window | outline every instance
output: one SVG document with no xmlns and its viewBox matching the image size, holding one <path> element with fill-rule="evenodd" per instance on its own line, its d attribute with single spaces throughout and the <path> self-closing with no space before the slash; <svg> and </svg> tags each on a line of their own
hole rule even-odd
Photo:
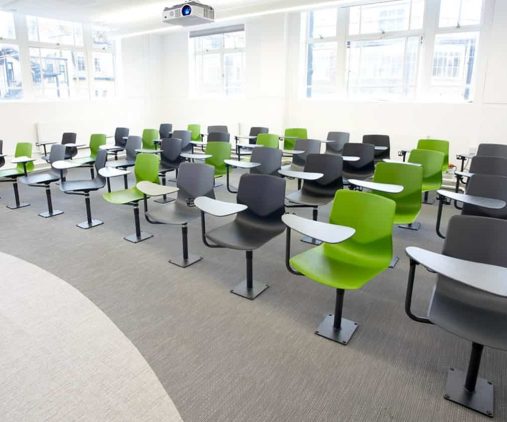
<svg viewBox="0 0 507 422">
<path fill-rule="evenodd" d="M 14 20 L 12 13 L 0 11 L 0 39 L 16 39 L 15 31 Z"/>
<path fill-rule="evenodd" d="M 0 44 L 0 100 L 17 99 L 21 99 L 23 94 L 22 90 L 21 69 L 20 61 L 19 49 L 16 45 Z"/>
<path fill-rule="evenodd" d="M 479 25 L 481 20 L 482 0 L 441 0 L 441 3 L 439 19 L 439 28 L 452 27 L 459 27 L 469 25 Z"/>
<path fill-rule="evenodd" d="M 33 41 L 43 43 L 76 46 L 83 46 L 83 32 L 82 25 L 77 23 L 31 16 L 27 16 L 28 34 L 29 41 Z"/>
<path fill-rule="evenodd" d="M 113 54 L 108 52 L 94 52 L 93 55 L 94 70 L 93 74 L 94 84 L 94 97 L 104 98 L 114 96 L 115 92 L 115 70 Z"/>
<path fill-rule="evenodd" d="M 194 85 L 193 90 L 195 95 L 222 95 L 231 96 L 240 95 L 243 91 L 245 52 L 245 34 L 243 25 L 209 31 L 196 31 L 190 33 L 191 48 L 193 52 L 193 60 L 192 64 Z"/>
</svg>

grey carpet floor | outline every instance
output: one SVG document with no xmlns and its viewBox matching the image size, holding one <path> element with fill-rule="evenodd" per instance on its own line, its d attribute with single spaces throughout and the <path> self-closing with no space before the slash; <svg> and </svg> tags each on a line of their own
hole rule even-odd
<svg viewBox="0 0 507 422">
<path fill-rule="evenodd" d="M 271 287 L 253 302 L 232 295 L 229 290 L 244 278 L 245 265 L 243 252 L 209 249 L 201 243 L 199 221 L 190 225 L 189 236 L 190 252 L 204 256 L 204 261 L 184 270 L 171 265 L 166 260 L 181 251 L 180 228 L 142 223 L 143 230 L 155 234 L 154 238 L 139 244 L 128 243 L 121 238 L 134 231 L 132 209 L 127 206 L 116 206 L 106 203 L 98 192 L 92 195 L 93 216 L 104 221 L 104 225 L 87 231 L 76 228 L 75 224 L 85 220 L 84 201 L 81 197 L 65 195 L 53 188 L 55 207 L 65 211 L 63 215 L 47 220 L 36 215 L 46 208 L 44 190 L 21 186 L 22 199 L 31 202 L 31 207 L 13 211 L 3 206 L 12 200 L 12 187 L 4 182 L 0 187 L 0 250 L 18 256 L 47 270 L 74 286 L 101 308 L 138 348 L 157 375 L 186 422 L 205 421 L 480 421 L 486 418 L 442 399 L 449 366 L 466 369 L 471 344 L 435 327 L 412 322 L 403 312 L 408 266 L 403 248 L 412 244 L 440 252 L 442 242 L 433 231 L 437 205 L 424 205 L 420 218 L 422 229 L 416 232 L 394 228 L 395 252 L 401 259 L 397 267 L 382 274 L 361 290 L 345 294 L 344 316 L 358 322 L 360 326 L 351 342 L 345 347 L 316 336 L 314 331 L 325 314 L 334 310 L 334 290 L 287 272 L 283 264 L 285 240 L 284 234 L 254 253 L 254 275 L 257 280 L 268 282 Z M 480 373 L 496 385 L 496 420 L 507 420 L 507 354 L 486 348 Z M 414 303 L 415 310 L 425 312 L 435 276 L 419 268 Z M 294 254 L 310 247 L 293 238 Z M 218 198 L 234 200 L 222 186 L 216 190 Z M 224 223 L 227 219 L 209 218 L 210 229 Z M 447 207 L 444 223 L 456 211 Z M 329 214 L 325 207 L 319 216 L 323 222 Z M 113 180 L 113 188 L 120 188 L 122 180 Z M 292 180 L 288 185 L 288 192 L 296 189 Z M 298 215 L 310 216 L 310 212 L 303 210 Z M 231 180 L 237 184 L 237 173 Z"/>
</svg>

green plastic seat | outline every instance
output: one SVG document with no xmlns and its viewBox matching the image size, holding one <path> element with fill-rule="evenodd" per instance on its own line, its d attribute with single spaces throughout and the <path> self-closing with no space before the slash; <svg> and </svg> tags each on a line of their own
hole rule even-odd
<svg viewBox="0 0 507 422">
<path fill-rule="evenodd" d="M 188 124 L 187 129 L 187 130 L 191 132 L 191 141 L 202 142 L 201 130 L 201 126 L 198 124 Z"/>
<path fill-rule="evenodd" d="M 422 192 L 427 192 L 440 189 L 442 185 L 442 163 L 445 157 L 444 153 L 436 151 L 420 149 L 411 150 L 408 160 L 409 163 L 414 163 L 422 165 L 423 173 Z"/>
<path fill-rule="evenodd" d="M 149 149 L 153 150 L 157 148 L 154 141 L 158 139 L 159 137 L 159 131 L 156 129 L 144 129 L 142 135 L 142 144 L 144 149 Z"/>
<path fill-rule="evenodd" d="M 265 147 L 278 149 L 279 147 L 279 136 L 275 134 L 263 133 L 261 133 L 257 135 L 256 145 L 262 145 Z"/>
<path fill-rule="evenodd" d="M 371 191 L 378 195 L 394 200 L 396 204 L 396 209 L 394 219 L 394 224 L 412 224 L 417 218 L 420 212 L 422 205 L 422 190 L 423 168 L 419 166 L 401 163 L 383 162 L 379 162 L 376 166 L 374 176 L 374 182 L 399 185 L 403 186 L 403 191 L 399 193 L 394 194 L 377 191 Z"/>
<path fill-rule="evenodd" d="M 152 237 L 153 235 L 141 232 L 140 228 L 139 213 L 139 201 L 145 199 L 145 212 L 147 207 L 146 199 L 143 193 L 135 187 L 127 189 L 104 193 L 103 198 L 108 202 L 119 205 L 130 205 L 134 207 L 134 213 L 136 233 L 123 238 L 133 243 L 137 243 Z M 137 154 L 134 169 L 136 184 L 143 181 L 148 181 L 159 185 L 159 171 L 160 157 L 156 154 L 142 154 Z"/>
<path fill-rule="evenodd" d="M 206 144 L 205 153 L 213 156 L 205 160 L 206 164 L 213 166 L 215 169 L 215 178 L 226 174 L 227 170 L 224 160 L 230 159 L 231 155 L 231 147 L 230 143 L 226 142 L 210 142 Z"/>
<path fill-rule="evenodd" d="M 417 149 L 422 149 L 441 152 L 444 154 L 444 159 L 442 165 L 442 171 L 444 172 L 448 170 L 449 166 L 449 141 L 445 140 L 431 139 L 420 139 L 417 145 Z"/>
<path fill-rule="evenodd" d="M 94 164 L 97 156 L 98 151 L 100 150 L 100 146 L 106 144 L 106 134 L 92 134 L 90 138 L 89 147 L 90 151 L 90 155 L 88 157 L 84 157 L 76 159 L 75 161 L 84 164 Z M 92 178 L 94 177 L 92 172 Z"/>
<path fill-rule="evenodd" d="M 358 290 L 389 267 L 393 255 L 392 240 L 392 228 L 396 206 L 394 201 L 375 194 L 358 191 L 338 190 L 335 195 L 329 218 L 330 223 L 355 228 L 355 235 L 339 244 L 330 244 L 324 243 L 295 256 L 289 260 L 290 266 L 301 274 L 317 282 L 332 288 L 336 289 L 336 311 L 334 316 L 329 314 L 319 327 L 317 334 L 343 344 L 347 344 L 357 327 L 356 323 L 341 318 L 344 290 Z"/>
<path fill-rule="evenodd" d="M 33 145 L 29 142 L 20 142 L 16 144 L 15 153 L 15 157 L 20 157 L 24 156 L 32 158 L 32 151 Z M 15 168 L 7 169 L 0 171 L 0 177 L 16 177 L 24 175 L 24 168 L 22 163 L 18 163 Z M 34 162 L 26 163 L 26 169 L 28 173 L 34 170 Z"/>
<path fill-rule="evenodd" d="M 284 135 L 285 137 L 289 137 L 289 139 L 284 139 L 284 149 L 289 150 L 293 150 L 297 139 L 308 139 L 307 129 L 305 128 L 287 128 L 285 131 Z"/>
</svg>

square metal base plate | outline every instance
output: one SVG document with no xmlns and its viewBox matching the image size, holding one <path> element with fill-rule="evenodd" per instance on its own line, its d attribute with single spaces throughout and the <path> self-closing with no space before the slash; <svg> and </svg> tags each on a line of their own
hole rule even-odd
<svg viewBox="0 0 507 422">
<path fill-rule="evenodd" d="M 137 237 L 136 234 L 129 235 L 123 238 L 126 240 L 132 243 L 138 243 L 153 237 L 153 234 L 146 233 L 142 231 L 140 237 Z"/>
<path fill-rule="evenodd" d="M 59 210 L 53 210 L 53 211 L 50 215 L 49 211 L 42 212 L 38 215 L 41 217 L 46 218 L 50 218 L 59 215 L 63 214 L 63 211 Z"/>
<path fill-rule="evenodd" d="M 309 236 L 302 236 L 300 240 L 302 242 L 314 245 L 318 245 L 322 244 L 322 241 L 312 238 Z"/>
<path fill-rule="evenodd" d="M 449 368 L 448 375 L 444 398 L 448 400 L 459 404 L 470 409 L 490 417 L 493 417 L 494 411 L 494 389 L 492 383 L 482 378 L 477 379 L 476 387 L 474 392 L 469 392 L 464 388 L 466 376 L 466 372 L 453 368 Z"/>
<path fill-rule="evenodd" d="M 421 228 L 421 223 L 417 222 L 415 222 L 411 224 L 402 225 L 398 225 L 399 228 L 410 230 L 417 231 Z"/>
<path fill-rule="evenodd" d="M 7 205 L 6 207 L 10 209 L 17 209 L 27 207 L 31 205 L 28 203 L 20 203 L 19 206 L 13 205 Z"/>
<path fill-rule="evenodd" d="M 78 227 L 82 229 L 89 229 L 103 224 L 102 220 L 92 219 L 92 223 L 90 225 L 87 221 L 77 224 L 77 228 Z"/>
<path fill-rule="evenodd" d="M 262 293 L 269 287 L 267 284 L 253 280 L 253 289 L 247 289 L 246 280 L 244 280 L 233 289 L 232 288 L 231 293 L 232 293 L 250 300 L 253 300 Z"/>
<path fill-rule="evenodd" d="M 157 203 L 164 204 L 169 203 L 175 201 L 175 199 L 173 198 L 167 197 L 165 200 L 163 197 L 161 198 L 153 201 Z"/>
<path fill-rule="evenodd" d="M 329 313 L 321 323 L 315 333 L 320 336 L 339 343 L 343 345 L 347 345 L 353 335 L 358 327 L 358 323 L 342 318 L 341 323 L 341 328 L 338 330 L 335 329 L 333 325 L 334 321 L 334 315 Z"/>
<path fill-rule="evenodd" d="M 188 259 L 185 260 L 182 255 L 171 259 L 168 262 L 182 268 L 185 268 L 190 266 L 202 260 L 202 257 L 194 255 L 189 255 Z"/>
</svg>

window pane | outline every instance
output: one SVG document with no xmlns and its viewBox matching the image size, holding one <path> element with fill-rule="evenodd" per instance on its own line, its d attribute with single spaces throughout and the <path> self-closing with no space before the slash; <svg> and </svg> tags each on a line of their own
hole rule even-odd
<svg viewBox="0 0 507 422">
<path fill-rule="evenodd" d="M 232 53 L 224 55 L 224 72 L 225 94 L 228 95 L 237 95 L 242 92 L 243 70 L 244 55 L 243 51 L 238 53 Z"/>
<path fill-rule="evenodd" d="M 112 44 L 108 36 L 109 28 L 93 25 L 92 30 L 92 39 L 94 48 L 110 48 Z"/>
<path fill-rule="evenodd" d="M 95 52 L 93 55 L 93 63 L 94 91 L 95 97 L 110 97 L 114 95 L 115 91 L 115 75 L 114 58 L 111 53 L 101 52 Z"/>
<path fill-rule="evenodd" d="M 32 77 L 34 89 L 37 96 L 48 98 L 68 98 L 70 95 L 69 70 L 70 66 L 69 53 L 61 50 L 53 49 L 43 49 L 31 48 L 30 52 L 32 67 Z"/>
<path fill-rule="evenodd" d="M 417 71 L 417 61 L 419 46 L 419 37 L 408 37 L 398 39 L 351 42 L 348 51 L 348 90 L 350 95 L 371 97 L 400 96 L 409 96 L 414 95 L 415 91 Z"/>
<path fill-rule="evenodd" d="M 335 37 L 337 33 L 337 8 L 331 9 L 321 9 L 309 12 L 309 36 L 312 38 L 318 38 Z"/>
<path fill-rule="evenodd" d="M 245 32 L 243 31 L 238 31 L 240 32 L 236 32 L 223 34 L 224 38 L 224 46 L 226 49 L 237 48 L 244 48 L 245 46 Z"/>
<path fill-rule="evenodd" d="M 4 44 L 0 44 L 0 100 L 9 99 L 17 99 L 22 98 L 22 84 L 19 54 L 19 50 L 17 46 Z"/>
<path fill-rule="evenodd" d="M 337 55 L 337 42 L 309 43 L 308 50 L 307 97 L 323 95 L 328 95 L 336 93 Z"/>
<path fill-rule="evenodd" d="M 481 18 L 482 0 L 441 0 L 439 24 L 440 27 L 453 27 L 469 25 L 476 25 L 480 24 Z"/>
<path fill-rule="evenodd" d="M 28 16 L 27 20 L 29 40 L 47 43 L 57 44 L 83 46 L 83 38 L 82 25 L 76 23 L 51 19 Z"/>
<path fill-rule="evenodd" d="M 11 39 L 15 39 L 16 35 L 15 34 L 15 29 L 13 16 L 11 13 L 0 11 L 0 38 Z"/>
<path fill-rule="evenodd" d="M 479 34 L 476 32 L 471 33 L 444 34 L 436 36 L 433 63 L 431 92 L 435 95 L 449 99 L 453 99 L 462 100 L 471 98 L 471 89 L 473 78 L 475 60 Z"/>
</svg>

